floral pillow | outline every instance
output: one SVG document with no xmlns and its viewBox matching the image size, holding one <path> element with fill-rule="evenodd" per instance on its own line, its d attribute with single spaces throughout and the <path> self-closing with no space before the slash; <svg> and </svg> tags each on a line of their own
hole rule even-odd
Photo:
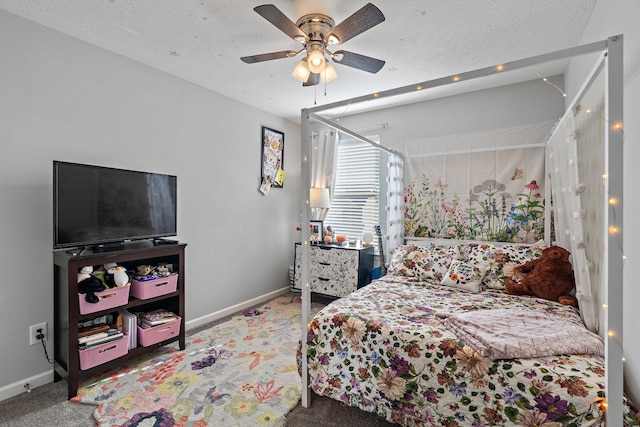
<svg viewBox="0 0 640 427">
<path fill-rule="evenodd" d="M 398 247 L 395 251 L 389 266 L 388 273 L 410 277 L 415 277 L 421 280 L 434 280 L 440 282 L 447 272 L 452 260 L 458 258 L 459 246 L 421 245 L 403 245 Z"/>
<path fill-rule="evenodd" d="M 519 265 L 540 257 L 543 247 L 541 246 L 531 246 L 512 244 L 501 245 L 489 244 L 468 244 L 467 247 L 468 262 L 478 265 L 485 263 L 488 267 L 486 275 L 484 276 L 483 283 L 487 288 L 500 290 L 504 289 L 504 280 L 516 276 L 514 268 Z"/>
<path fill-rule="evenodd" d="M 479 293 L 482 289 L 482 282 L 488 269 L 483 265 L 475 265 L 458 260 L 453 260 L 444 278 L 442 279 L 441 284 L 447 286 L 470 292 Z"/>
<path fill-rule="evenodd" d="M 388 274 L 393 274 L 410 277 L 419 277 L 425 274 L 430 268 L 428 261 L 429 256 L 428 253 L 429 246 L 405 245 L 401 245 L 396 248 L 392 257 L 388 270 Z"/>
</svg>

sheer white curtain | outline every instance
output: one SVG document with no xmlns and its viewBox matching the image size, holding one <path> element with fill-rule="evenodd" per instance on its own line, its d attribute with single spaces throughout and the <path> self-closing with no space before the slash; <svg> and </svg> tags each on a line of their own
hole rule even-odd
<svg viewBox="0 0 640 427">
<path fill-rule="evenodd" d="M 598 331 L 598 322 L 596 318 L 592 288 L 592 278 L 599 282 L 597 275 L 590 272 L 599 264 L 603 251 L 598 252 L 597 233 L 586 233 L 583 223 L 588 217 L 592 217 L 590 223 L 598 216 L 599 204 L 596 200 L 604 196 L 598 194 L 600 190 L 597 184 L 588 186 L 583 182 L 579 169 L 579 163 L 597 168 L 594 163 L 604 162 L 604 152 L 596 148 L 599 137 L 597 127 L 590 125 L 588 120 L 581 120 L 581 127 L 577 127 L 575 114 L 580 112 L 579 106 L 567 111 L 548 140 L 547 154 L 549 171 L 551 176 L 555 233 L 555 244 L 570 250 L 576 283 L 576 294 L 582 318 L 588 328 L 592 331 Z M 583 200 L 586 196 L 590 201 L 583 210 Z M 591 250 L 590 254 L 596 262 L 590 261 L 587 250 Z M 590 175 L 594 175 L 592 171 L 583 175 L 585 179 Z M 592 144 L 591 149 L 587 148 L 587 144 Z M 578 144 L 583 146 L 578 150 Z M 593 230 L 601 229 L 596 226 Z M 579 150 L 582 156 L 578 157 Z"/>
<path fill-rule="evenodd" d="M 386 244 L 384 248 L 385 261 L 388 263 L 395 248 L 403 243 L 404 229 L 403 225 L 404 203 L 404 161 L 402 156 L 390 152 L 388 164 L 388 179 L 387 212 L 387 229 Z"/>
<path fill-rule="evenodd" d="M 336 164 L 338 133 L 335 131 L 327 131 L 319 133 L 313 133 L 312 138 L 311 184 L 311 187 L 320 188 L 329 188 L 331 199 L 333 195 L 333 191 L 335 175 L 335 164 Z M 312 214 L 312 219 L 325 220 L 329 210 L 325 209 L 314 208 Z"/>
</svg>

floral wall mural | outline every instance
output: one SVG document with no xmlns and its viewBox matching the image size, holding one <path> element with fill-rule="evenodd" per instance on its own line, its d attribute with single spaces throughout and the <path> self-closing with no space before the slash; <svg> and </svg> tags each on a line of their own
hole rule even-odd
<svg viewBox="0 0 640 427">
<path fill-rule="evenodd" d="M 536 180 L 524 185 L 523 192 L 513 197 L 507 192 L 505 184 L 489 179 L 473 187 L 463 202 L 459 194 L 447 195 L 445 191 L 447 185 L 442 183 L 440 179 L 431 187 L 428 176 L 424 175 L 419 187 L 415 181 L 405 190 L 405 236 L 450 238 L 465 240 L 486 240 L 490 241 L 532 243 L 544 238 L 544 201 L 541 189 Z"/>
<path fill-rule="evenodd" d="M 432 153 L 425 149 L 420 153 L 408 154 L 408 166 L 405 171 L 404 209 L 404 232 L 407 237 L 424 237 L 505 242 L 533 243 L 545 237 L 545 149 L 543 144 L 546 132 L 542 132 L 542 127 L 528 128 L 500 133 L 503 138 L 523 144 L 523 148 L 511 149 L 503 148 L 493 140 L 484 141 L 486 147 L 494 143 L 495 151 L 488 148 L 473 152 L 473 140 L 481 139 L 477 135 L 446 137 L 431 141 Z M 446 150 L 453 151 L 449 155 Z"/>
</svg>

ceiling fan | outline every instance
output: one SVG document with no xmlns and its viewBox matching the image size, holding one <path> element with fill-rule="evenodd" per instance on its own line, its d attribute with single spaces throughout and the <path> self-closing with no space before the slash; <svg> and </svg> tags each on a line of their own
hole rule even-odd
<svg viewBox="0 0 640 427">
<path fill-rule="evenodd" d="M 295 78 L 303 82 L 303 86 L 312 86 L 321 82 L 328 82 L 337 77 L 334 67 L 326 58 L 325 53 L 333 62 L 365 71 L 371 73 L 376 73 L 384 66 L 385 61 L 356 53 L 340 50 L 333 52 L 329 50 L 327 46 L 341 44 L 349 40 L 384 21 L 385 17 L 379 9 L 372 4 L 368 3 L 336 26 L 332 17 L 322 14 L 308 14 L 303 16 L 294 23 L 276 7 L 271 4 L 260 5 L 254 8 L 257 13 L 294 40 L 304 45 L 299 51 L 288 50 L 242 57 L 241 60 L 246 63 L 255 63 L 277 59 L 294 57 L 305 51 L 306 56 L 299 62 L 292 73 Z"/>
</svg>

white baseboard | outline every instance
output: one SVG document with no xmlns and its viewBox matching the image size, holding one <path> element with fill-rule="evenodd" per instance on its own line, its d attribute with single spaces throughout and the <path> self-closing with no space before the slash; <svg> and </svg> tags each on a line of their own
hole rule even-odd
<svg viewBox="0 0 640 427">
<path fill-rule="evenodd" d="M 28 389 L 32 389 L 53 382 L 54 378 L 54 369 L 39 374 L 5 386 L 0 387 L 0 402 L 23 393 L 26 393 Z M 28 383 L 28 388 L 24 386 Z"/>
<path fill-rule="evenodd" d="M 266 294 L 207 315 L 185 322 L 185 326 L 186 330 L 198 327 L 207 323 L 230 315 L 247 308 L 269 301 L 274 298 L 291 292 L 289 286 L 270 292 Z M 32 389 L 53 382 L 54 378 L 54 372 L 52 368 L 51 370 L 2 387 L 0 387 L 0 401 L 2 401 L 26 392 L 25 384 L 29 383 L 29 388 Z"/>
<path fill-rule="evenodd" d="M 233 314 L 245 309 L 271 300 L 272 299 L 285 294 L 290 293 L 290 287 L 289 286 L 273 291 L 258 297 L 252 299 L 201 317 L 185 322 L 185 329 L 188 330 L 192 329 Z"/>
</svg>

